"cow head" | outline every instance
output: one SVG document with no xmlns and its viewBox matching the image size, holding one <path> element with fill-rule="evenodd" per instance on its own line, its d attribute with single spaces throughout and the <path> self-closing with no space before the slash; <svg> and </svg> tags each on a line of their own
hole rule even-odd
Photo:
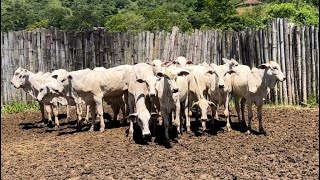
<svg viewBox="0 0 320 180">
<path fill-rule="evenodd" d="M 188 71 L 177 68 L 175 69 L 168 69 L 168 68 L 163 72 L 158 72 L 157 75 L 158 76 L 163 78 L 165 83 L 169 86 L 171 92 L 173 93 L 177 93 L 178 91 L 178 87 L 176 82 L 177 78 L 177 76 L 184 76 L 189 74 L 189 72 Z"/>
<path fill-rule="evenodd" d="M 214 108 L 216 108 L 216 105 L 212 102 L 202 98 L 203 99 L 201 99 L 193 104 L 192 107 L 192 109 L 197 108 L 195 109 L 200 109 L 201 114 L 201 118 L 200 118 L 202 125 L 203 130 L 207 129 L 206 128 L 206 121 L 208 120 L 207 116 L 208 112 L 208 108 L 211 107 L 211 109 Z"/>
<path fill-rule="evenodd" d="M 189 60 L 188 60 L 184 57 L 182 56 L 180 56 L 174 60 L 173 63 L 174 63 L 176 67 L 184 68 L 187 66 L 185 65 L 189 65 L 193 64 L 193 62 Z"/>
<path fill-rule="evenodd" d="M 70 90 L 71 89 L 70 84 L 70 82 L 73 78 L 73 76 L 68 74 L 62 74 L 64 75 L 55 76 L 57 80 L 57 84 L 56 88 L 60 94 L 61 93 L 62 93 L 66 95 L 70 96 L 70 94 L 68 94 L 68 90 Z"/>
<path fill-rule="evenodd" d="M 37 100 L 40 101 L 44 100 L 48 94 L 50 94 L 56 97 L 57 97 L 61 96 L 58 94 L 60 94 L 56 88 L 57 87 L 54 87 L 51 83 L 47 83 L 42 85 L 41 84 L 38 95 L 37 96 Z"/>
<path fill-rule="evenodd" d="M 151 97 L 155 97 L 157 93 L 156 88 L 156 86 L 157 82 L 161 80 L 161 78 L 159 77 L 154 76 L 150 76 L 145 79 L 137 79 L 137 82 L 142 83 L 146 83 L 148 90 L 150 98 Z"/>
<path fill-rule="evenodd" d="M 151 117 L 157 116 L 157 114 L 156 113 L 152 113 L 151 116 L 149 112 L 146 108 L 145 110 L 138 112 L 130 114 L 127 118 L 128 119 L 134 122 L 138 122 L 137 123 L 141 129 L 142 130 L 142 134 L 144 138 L 147 138 L 151 136 L 151 133 L 149 127 L 149 122 Z"/>
<path fill-rule="evenodd" d="M 20 68 L 18 68 L 15 72 L 13 78 L 11 79 L 11 83 L 14 87 L 18 89 L 19 88 L 23 87 L 26 83 L 28 76 L 31 73 L 28 70 Z"/>
<path fill-rule="evenodd" d="M 214 75 L 215 80 L 215 84 L 220 90 L 224 90 L 226 86 L 225 81 L 229 74 L 235 73 L 235 71 L 226 67 L 227 66 L 221 65 L 220 66 L 213 64 L 211 64 L 212 69 L 207 71 L 207 73 Z"/>
<path fill-rule="evenodd" d="M 270 61 L 269 63 L 265 63 L 258 66 L 259 69 L 264 69 L 267 76 L 268 82 L 268 87 L 272 89 L 274 88 L 277 81 L 279 81 L 281 82 L 285 80 L 286 79 L 285 76 L 281 70 L 281 69 L 278 63 L 274 61 Z"/>
</svg>

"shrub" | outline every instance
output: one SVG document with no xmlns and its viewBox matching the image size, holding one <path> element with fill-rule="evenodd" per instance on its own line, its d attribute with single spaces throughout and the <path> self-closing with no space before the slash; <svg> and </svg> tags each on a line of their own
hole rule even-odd
<svg viewBox="0 0 320 180">
<path fill-rule="evenodd" d="M 38 110 L 39 109 L 39 105 L 36 101 L 24 102 L 22 102 L 14 101 L 9 104 L 5 105 L 4 104 L 1 108 L 1 114 L 9 114 L 23 112 Z"/>
</svg>

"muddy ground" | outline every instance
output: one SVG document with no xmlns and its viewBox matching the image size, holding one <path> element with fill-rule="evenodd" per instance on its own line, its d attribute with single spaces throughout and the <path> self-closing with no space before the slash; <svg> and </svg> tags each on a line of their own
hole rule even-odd
<svg viewBox="0 0 320 180">
<path fill-rule="evenodd" d="M 172 143 L 173 148 L 167 149 L 156 143 L 152 142 L 147 145 L 133 144 L 128 141 L 126 135 L 127 126 L 121 127 L 118 122 L 107 123 L 107 128 L 103 133 L 86 131 L 87 127 L 81 132 L 76 132 L 75 125 L 75 113 L 73 109 L 71 119 L 67 119 L 62 108 L 60 119 L 61 127 L 60 131 L 52 131 L 48 128 L 38 127 L 34 123 L 40 121 L 40 112 L 34 112 L 6 115 L 1 116 L 1 179 L 131 179 L 210 179 L 215 178 L 236 179 L 302 179 L 319 179 L 319 109 L 295 108 L 266 108 L 263 113 L 264 127 L 271 135 L 265 136 L 256 134 L 246 135 L 238 126 L 236 117 L 232 117 L 232 126 L 235 130 L 229 132 L 223 131 L 226 122 L 223 118 L 215 123 L 216 127 L 214 133 L 200 136 L 191 136 L 184 133 L 177 143 Z M 253 129 L 258 130 L 258 122 L 254 113 Z M 232 110 L 233 115 L 237 114 Z"/>
</svg>

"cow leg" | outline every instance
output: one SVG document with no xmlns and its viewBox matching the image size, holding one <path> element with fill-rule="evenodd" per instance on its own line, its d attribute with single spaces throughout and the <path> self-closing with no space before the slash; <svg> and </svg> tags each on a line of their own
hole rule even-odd
<svg viewBox="0 0 320 180">
<path fill-rule="evenodd" d="M 66 105 L 67 117 L 67 118 L 71 118 L 70 117 L 69 105 Z"/>
<path fill-rule="evenodd" d="M 48 115 L 48 126 L 52 125 L 52 115 L 51 117 L 52 110 L 52 106 L 50 105 L 45 105 L 45 108 Z"/>
<path fill-rule="evenodd" d="M 123 116 L 123 119 L 127 119 L 125 117 L 126 114 L 124 113 L 126 113 L 125 108 L 125 103 L 122 101 L 120 104 L 120 108 L 122 112 Z"/>
<path fill-rule="evenodd" d="M 100 121 L 100 130 L 98 131 L 103 132 L 105 128 L 105 125 L 103 115 L 103 110 L 102 95 L 101 97 L 99 96 L 97 97 L 95 97 L 96 108 L 97 110 L 97 115 L 99 115 Z"/>
<path fill-rule="evenodd" d="M 128 100 L 129 102 L 128 96 L 128 92 L 125 92 L 124 95 L 124 100 L 127 108 L 126 109 L 126 113 L 125 117 L 126 117 L 130 114 L 128 106 L 129 106 L 128 102 L 129 104 Z"/>
<path fill-rule="evenodd" d="M 91 117 L 92 121 L 91 119 L 91 126 L 89 130 L 90 132 L 94 131 L 94 129 L 96 117 L 95 115 L 96 107 L 94 102 L 91 102 L 89 108 L 90 106 Z"/>
<path fill-rule="evenodd" d="M 238 97 L 234 97 L 235 107 L 237 113 L 238 119 L 238 120 L 239 126 L 240 124 L 242 120 L 241 121 L 240 109 L 239 98 Z"/>
<path fill-rule="evenodd" d="M 162 113 L 163 117 L 163 121 L 165 130 L 165 137 L 164 144 L 166 148 L 170 148 L 172 147 L 169 141 L 169 113 L 165 112 L 166 113 Z"/>
<path fill-rule="evenodd" d="M 227 95 L 225 101 L 225 107 L 224 114 L 227 122 L 227 126 L 226 124 L 227 127 L 227 130 L 230 131 L 232 130 L 230 123 L 229 110 L 229 95 Z"/>
<path fill-rule="evenodd" d="M 134 131 L 133 126 L 133 120 L 132 119 L 128 120 L 130 121 L 130 124 L 128 136 L 128 140 L 131 141 L 133 140 L 133 135 Z"/>
<path fill-rule="evenodd" d="M 85 122 L 88 123 L 89 123 L 90 111 L 90 106 L 88 103 L 86 106 L 86 113 Z"/>
<path fill-rule="evenodd" d="M 111 107 L 114 115 L 113 120 L 116 121 L 117 119 L 117 117 L 120 111 L 120 106 L 116 103 L 111 103 Z"/>
<path fill-rule="evenodd" d="M 81 118 L 82 112 L 82 105 L 80 104 L 76 104 L 76 112 L 77 114 L 78 122 L 82 120 L 82 116 Z"/>
<path fill-rule="evenodd" d="M 189 113 L 188 102 L 186 101 L 184 105 L 184 115 L 186 119 L 185 121 L 186 125 L 186 129 L 187 127 L 186 131 L 189 132 L 191 131 L 190 126 L 190 120 Z M 187 124 L 189 123 L 189 130 Z"/>
<path fill-rule="evenodd" d="M 58 104 L 56 103 L 54 103 L 52 107 L 53 109 L 54 119 L 55 121 L 54 122 L 55 124 L 54 129 L 57 130 L 59 129 L 59 124 L 58 113 L 59 115 L 58 110 Z"/>
<path fill-rule="evenodd" d="M 262 122 L 262 107 L 263 103 L 259 104 L 261 103 L 257 104 L 257 111 L 259 123 L 259 130 L 260 134 L 262 134 L 266 136 L 269 134 L 264 130 Z"/>
<path fill-rule="evenodd" d="M 178 134 L 181 134 L 180 127 L 181 129 L 180 125 L 181 127 L 180 116 L 180 112 L 181 106 L 180 108 L 180 103 L 179 100 L 176 104 L 176 110 L 175 115 L 176 115 L 175 119 L 175 123 L 177 130 Z"/>
<path fill-rule="evenodd" d="M 246 122 L 245 121 L 245 115 L 244 115 L 246 103 L 246 99 L 242 98 L 241 101 L 241 109 L 242 117 L 242 121 L 245 125 Z"/>
<path fill-rule="evenodd" d="M 77 131 L 81 131 L 81 130 L 82 124 L 81 126 L 82 120 L 82 116 L 81 118 L 82 110 L 82 105 L 78 103 L 76 103 L 76 107 L 77 121 Z"/>
<path fill-rule="evenodd" d="M 41 119 L 40 123 L 44 124 L 45 122 L 45 114 L 44 110 L 45 110 L 43 103 L 42 103 L 39 101 L 37 101 L 39 105 L 41 113 Z"/>
<path fill-rule="evenodd" d="M 251 132 L 251 123 L 253 115 L 252 108 L 252 102 L 250 101 L 249 103 L 249 100 L 247 104 L 248 108 L 248 121 L 247 134 L 250 134 Z"/>
</svg>

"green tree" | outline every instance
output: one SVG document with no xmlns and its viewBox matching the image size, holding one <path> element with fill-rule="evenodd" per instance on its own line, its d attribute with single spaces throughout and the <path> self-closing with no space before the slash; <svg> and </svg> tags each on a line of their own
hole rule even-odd
<svg viewBox="0 0 320 180">
<path fill-rule="evenodd" d="M 115 32 L 122 32 L 126 31 L 133 32 L 140 32 L 144 30 L 145 28 L 145 18 L 142 16 L 133 12 L 122 12 L 110 17 L 105 24 L 105 28 L 106 27 L 108 31 Z"/>
</svg>

